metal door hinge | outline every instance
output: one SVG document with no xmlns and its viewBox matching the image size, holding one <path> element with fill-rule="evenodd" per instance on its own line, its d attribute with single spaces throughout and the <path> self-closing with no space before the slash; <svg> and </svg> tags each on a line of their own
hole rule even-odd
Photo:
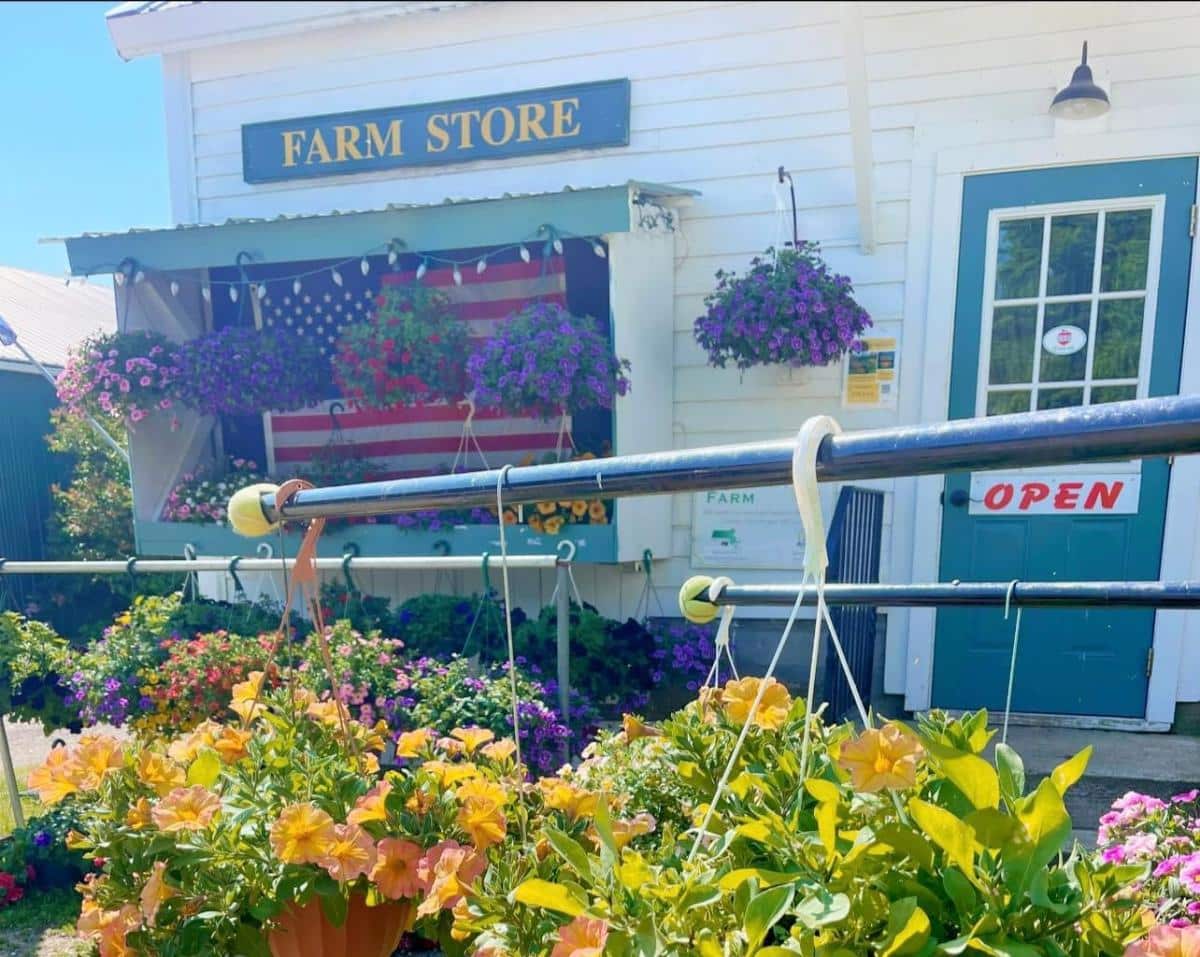
<svg viewBox="0 0 1200 957">
<path fill-rule="evenodd" d="M 1154 658 L 1154 649 L 1152 645 L 1148 650 L 1146 668 L 1146 677 L 1151 677 Z"/>
<path fill-rule="evenodd" d="M 1197 204 L 1193 204 L 1190 211 L 1189 228 L 1189 237 L 1195 237 L 1196 233 L 1198 214 Z"/>
</svg>

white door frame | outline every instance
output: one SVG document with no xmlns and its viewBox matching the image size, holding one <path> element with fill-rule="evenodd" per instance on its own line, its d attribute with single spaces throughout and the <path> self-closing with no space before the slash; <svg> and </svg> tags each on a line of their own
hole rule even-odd
<svg viewBox="0 0 1200 957">
<path fill-rule="evenodd" d="M 1200 125 L 1183 125 L 1148 136 L 1135 130 L 989 144 L 955 145 L 963 130 L 916 130 L 912 179 L 909 253 L 906 274 L 904 364 L 922 369 L 921 388 L 901 395 L 901 421 L 936 423 L 947 419 L 964 177 L 980 173 L 1200 155 Z M 943 476 L 897 480 L 895 514 L 897 533 L 912 542 L 909 550 L 897 541 L 897 580 L 936 581 L 940 556 Z M 1149 684 L 1145 719 L 1097 719 L 1093 725 L 1167 731 L 1174 718 L 1186 635 L 1200 642 L 1200 612 L 1158 612 L 1154 634 L 1154 662 Z M 893 642 L 885 669 L 889 688 L 903 688 L 906 709 L 921 710 L 930 707 L 935 617 L 933 609 L 916 609 L 891 617 Z M 1195 488 L 1200 487 L 1200 456 L 1176 459 L 1169 482 L 1161 578 L 1166 580 L 1194 578 L 1200 565 Z M 1180 393 L 1200 392 L 1200 324 L 1194 320 L 1200 305 L 1200 256 L 1191 257 Z"/>
</svg>

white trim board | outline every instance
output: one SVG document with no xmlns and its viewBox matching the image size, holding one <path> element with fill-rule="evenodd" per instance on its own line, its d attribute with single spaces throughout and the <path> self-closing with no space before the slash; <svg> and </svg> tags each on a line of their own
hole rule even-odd
<svg viewBox="0 0 1200 957">
<path fill-rule="evenodd" d="M 912 173 L 910 242 L 906 278 L 904 363 L 923 370 L 919 398 L 910 390 L 901 407 L 902 421 L 946 422 L 960 242 L 963 181 L 967 174 L 1200 155 L 1200 126 L 1192 124 L 1156 131 L 1152 137 L 1136 131 L 961 146 L 953 141 L 972 135 L 968 128 L 916 130 Z M 942 476 L 897 481 L 894 533 L 898 567 L 911 555 L 907 581 L 934 581 L 937 577 L 940 557 Z M 1184 641 L 1200 642 L 1200 614 L 1189 612 L 1159 612 L 1154 631 L 1154 665 L 1149 684 L 1144 730 L 1173 722 L 1176 700 L 1200 699 L 1200 689 L 1184 686 Z M 935 618 L 933 610 L 918 609 L 893 619 L 885 671 L 887 690 L 903 691 L 906 709 L 920 711 L 930 707 Z M 1194 456 L 1176 459 L 1170 478 L 1161 577 L 1169 580 L 1195 577 L 1200 566 L 1199 511 L 1193 491 L 1200 483 L 1200 459 Z M 1195 318 L 1200 307 L 1200 255 L 1191 259 L 1180 393 L 1200 392 L 1200 335 Z"/>
</svg>

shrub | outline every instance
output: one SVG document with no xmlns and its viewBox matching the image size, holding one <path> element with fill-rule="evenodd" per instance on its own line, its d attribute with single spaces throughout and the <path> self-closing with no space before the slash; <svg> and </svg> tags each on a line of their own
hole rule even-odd
<svg viewBox="0 0 1200 957">
<path fill-rule="evenodd" d="M 12 612 L 2 612 L 0 616 L 0 714 L 20 720 L 41 722 L 47 733 L 67 726 L 75 716 L 65 705 L 59 686 L 60 677 L 69 667 L 69 651 L 67 643 L 47 625 Z"/>
</svg>

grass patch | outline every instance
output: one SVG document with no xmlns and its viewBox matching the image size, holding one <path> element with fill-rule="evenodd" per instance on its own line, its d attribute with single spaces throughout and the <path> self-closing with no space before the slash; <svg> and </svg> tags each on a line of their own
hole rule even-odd
<svg viewBox="0 0 1200 957">
<path fill-rule="evenodd" d="M 0 837 L 6 836 L 14 830 L 15 824 L 7 786 L 3 774 L 0 774 Z M 21 803 L 26 819 L 41 812 L 45 808 L 35 796 L 22 796 Z M 30 768 L 15 768 L 16 777 L 19 785 L 27 779 Z"/>
<path fill-rule="evenodd" d="M 33 889 L 17 904 L 0 909 L 0 934 L 6 931 L 55 930 L 72 933 L 80 910 L 80 895 L 72 888 L 63 888 L 42 892 Z"/>
</svg>

